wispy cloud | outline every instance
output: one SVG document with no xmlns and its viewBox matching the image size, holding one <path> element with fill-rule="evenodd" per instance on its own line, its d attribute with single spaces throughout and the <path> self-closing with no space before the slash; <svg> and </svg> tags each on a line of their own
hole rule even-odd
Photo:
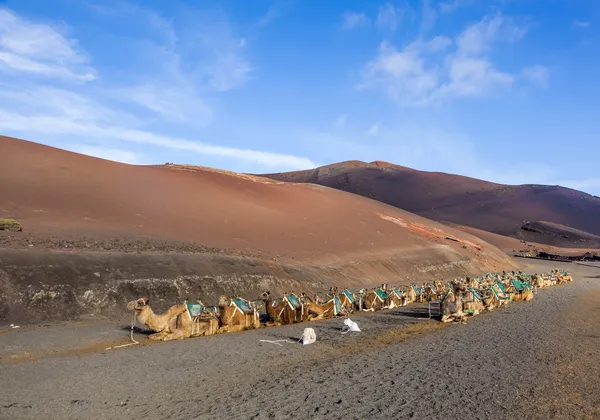
<svg viewBox="0 0 600 420">
<path fill-rule="evenodd" d="M 433 4 L 432 0 L 422 0 L 423 4 L 422 13 L 421 26 L 420 30 L 422 34 L 430 31 L 435 25 L 437 18 L 437 12 Z"/>
<path fill-rule="evenodd" d="M 132 102 L 157 114 L 170 121 L 182 122 L 193 121 L 198 124 L 203 125 L 211 121 L 213 113 L 209 106 L 196 94 L 194 86 L 187 84 L 180 85 L 164 84 L 157 82 L 141 85 L 114 89 L 111 93 L 115 98 Z"/>
<path fill-rule="evenodd" d="M 448 1 L 443 1 L 439 3 L 439 9 L 441 13 L 447 14 L 451 13 L 460 8 L 474 4 L 477 0 L 452 0 Z"/>
<path fill-rule="evenodd" d="M 75 145 L 73 146 L 67 146 L 65 149 L 78 153 L 103 159 L 130 164 L 141 164 L 145 158 L 143 154 L 114 148 L 88 145 Z"/>
<path fill-rule="evenodd" d="M 395 32 L 401 24 L 403 20 L 405 13 L 404 8 L 388 2 L 380 6 L 378 12 L 376 20 L 376 25 L 381 29 L 391 32 Z"/>
<path fill-rule="evenodd" d="M 143 26 L 153 36 L 131 41 L 135 47 L 129 50 L 142 55 L 131 57 L 135 83 L 124 84 L 130 79 L 121 77 L 119 85 L 90 67 L 86 52 L 77 46 L 77 39 L 64 37 L 68 28 L 28 20 L 7 9 L 0 9 L 0 50 L 51 68 L 52 72 L 43 74 L 59 84 L 42 83 L 32 69 L 0 55 L 0 76 L 10 73 L 19 79 L 19 84 L 0 78 L 0 132 L 30 139 L 46 138 L 78 152 L 125 162 L 139 163 L 143 156 L 127 147 L 137 145 L 158 147 L 168 151 L 181 151 L 227 159 L 244 163 L 249 167 L 260 167 L 278 170 L 306 169 L 316 165 L 309 159 L 283 153 L 265 152 L 196 140 L 205 134 L 185 135 L 164 134 L 142 110 L 150 112 L 166 121 L 187 122 L 187 128 L 209 123 L 213 112 L 201 95 L 213 95 L 243 86 L 248 79 L 251 66 L 240 52 L 244 44 L 223 17 L 204 17 L 206 25 L 186 27 L 179 33 L 170 21 L 153 12 L 128 3 L 121 3 L 121 13 L 100 9 L 104 19 L 138 19 L 138 25 Z M 93 84 L 64 84 L 67 74 L 72 79 L 93 80 Z"/>
<path fill-rule="evenodd" d="M 0 130 L 7 132 L 23 132 L 31 134 L 37 133 L 48 135 L 72 135 L 87 138 L 119 140 L 144 145 L 156 146 L 168 149 L 229 158 L 269 168 L 306 169 L 316 166 L 310 159 L 290 155 L 230 147 L 213 145 L 172 136 L 157 134 L 152 132 L 90 121 L 71 120 L 55 116 L 41 115 L 33 115 L 29 116 L 0 110 Z"/>
<path fill-rule="evenodd" d="M 291 1 L 287 0 L 279 0 L 274 3 L 270 5 L 266 12 L 261 16 L 257 23 L 257 26 L 262 27 L 267 26 L 281 16 L 291 5 Z"/>
<path fill-rule="evenodd" d="M 434 37 L 428 41 L 416 40 L 399 50 L 388 42 L 381 43 L 377 56 L 366 65 L 359 89 L 382 89 L 392 98 L 405 105 L 420 106 L 434 104 L 446 99 L 488 96 L 512 86 L 518 75 L 499 70 L 488 55 L 497 42 L 516 42 L 525 35 L 527 28 L 519 25 L 511 19 L 498 14 L 484 19 L 469 26 L 453 39 L 442 36 Z M 541 64 L 522 69 L 523 79 L 539 84 L 547 83 L 548 71 Z"/>
<path fill-rule="evenodd" d="M 380 125 L 379 123 L 375 123 L 368 129 L 366 134 L 370 136 L 374 136 L 378 134 L 380 129 Z"/>
<path fill-rule="evenodd" d="M 352 30 L 363 26 L 367 26 L 370 24 L 370 20 L 365 13 L 359 12 L 361 13 L 355 12 L 346 12 L 342 17 L 342 27 L 346 30 Z"/>
<path fill-rule="evenodd" d="M 543 66 L 539 65 L 523 68 L 521 71 L 521 76 L 532 83 L 544 88 L 548 87 L 549 79 L 549 72 L 547 68 Z"/>
<path fill-rule="evenodd" d="M 586 21 L 579 21 L 577 20 L 573 22 L 573 27 L 585 29 L 589 28 L 591 25 L 591 23 Z"/>
<path fill-rule="evenodd" d="M 89 65 L 89 58 L 78 48 L 76 40 L 66 37 L 64 28 L 41 23 L 35 23 L 19 16 L 8 9 L 0 7 L 0 71 L 11 74 L 26 73 L 43 78 L 58 78 L 75 81 L 90 81 L 96 78 L 95 70 Z"/>
</svg>

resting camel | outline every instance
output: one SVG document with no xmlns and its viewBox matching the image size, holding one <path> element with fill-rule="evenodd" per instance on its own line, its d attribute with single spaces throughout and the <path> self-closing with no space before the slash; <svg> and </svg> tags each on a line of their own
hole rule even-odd
<svg viewBox="0 0 600 420">
<path fill-rule="evenodd" d="M 463 307 L 463 303 L 462 299 L 461 292 L 449 291 L 442 300 L 441 304 L 441 308 L 442 316 L 441 321 L 445 323 L 455 321 L 453 320 L 462 321 L 464 318 Z"/>
<path fill-rule="evenodd" d="M 260 328 L 259 314 L 255 309 L 248 306 L 248 308 L 240 307 L 235 301 L 224 295 L 222 295 L 219 300 L 219 323 L 220 327 L 219 332 L 236 332 L 252 328 Z"/>
<path fill-rule="evenodd" d="M 387 294 L 383 289 L 374 289 L 367 292 L 364 301 L 364 311 L 377 311 L 386 308 L 389 304 Z M 376 291 L 383 291 L 386 297 L 383 300 Z"/>
<path fill-rule="evenodd" d="M 463 301 L 463 311 L 472 311 L 472 315 L 475 316 L 479 314 L 484 311 L 485 307 L 484 303 L 477 297 L 473 291 L 470 290 L 466 292 L 465 298 Z"/>
<path fill-rule="evenodd" d="M 141 298 L 134 301 L 129 302 L 127 306 L 128 310 L 134 310 L 136 313 L 137 320 L 155 332 L 148 337 L 150 340 L 163 341 L 167 341 L 186 338 L 193 336 L 212 335 L 217 331 L 218 325 L 218 320 L 214 318 L 195 322 L 190 315 L 185 304 L 172 306 L 164 314 L 155 314 L 150 306 L 148 298 Z"/>
<path fill-rule="evenodd" d="M 262 299 L 264 303 L 266 313 L 268 318 L 267 323 L 268 326 L 285 324 L 285 325 L 294 323 L 294 309 L 290 307 L 287 301 L 283 299 L 278 300 L 278 302 L 274 302 L 269 291 L 267 291 L 262 294 Z"/>
<path fill-rule="evenodd" d="M 343 307 L 345 308 L 346 312 L 350 313 L 354 312 L 354 310 L 358 309 L 358 303 L 354 294 L 347 289 L 343 289 L 342 293 L 338 296 Z"/>
<path fill-rule="evenodd" d="M 307 309 L 309 314 L 308 319 L 310 321 L 314 320 L 327 319 L 331 318 L 336 315 L 335 298 L 332 298 L 323 304 L 319 304 L 315 302 L 307 295 L 304 292 L 301 297 L 303 303 Z"/>
<path fill-rule="evenodd" d="M 407 300 L 405 295 L 396 288 L 392 288 L 388 293 L 388 298 L 390 302 L 390 308 L 405 306 Z"/>
</svg>

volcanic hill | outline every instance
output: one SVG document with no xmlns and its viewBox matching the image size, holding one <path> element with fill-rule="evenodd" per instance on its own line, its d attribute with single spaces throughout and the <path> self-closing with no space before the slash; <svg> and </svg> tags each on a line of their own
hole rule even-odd
<svg viewBox="0 0 600 420">
<path fill-rule="evenodd" d="M 355 288 L 386 282 L 394 283 L 515 268 L 515 263 L 497 248 L 467 233 L 373 200 L 322 186 L 288 183 L 260 177 L 186 165 L 129 165 L 91 157 L 10 137 L 0 137 L 0 218 L 14 219 L 21 224 L 23 232 L 0 232 L 0 320 L 70 318 L 82 315 L 123 313 L 127 299 L 148 295 L 159 308 L 199 297 L 211 304 L 222 293 L 255 299 L 261 291 L 270 290 L 274 293 L 292 289 L 297 292 L 323 290 L 333 284 Z"/>
<path fill-rule="evenodd" d="M 348 161 L 303 171 L 260 175 L 272 179 L 282 181 L 323 185 L 377 200 L 433 220 L 460 224 L 503 235 L 564 247 L 587 247 L 596 246 L 597 235 L 600 235 L 600 198 L 575 190 L 558 186 L 536 185 L 502 185 L 468 177 L 438 172 L 424 172 L 380 161 L 372 162 Z M 533 222 L 536 230 L 530 230 Z"/>
</svg>

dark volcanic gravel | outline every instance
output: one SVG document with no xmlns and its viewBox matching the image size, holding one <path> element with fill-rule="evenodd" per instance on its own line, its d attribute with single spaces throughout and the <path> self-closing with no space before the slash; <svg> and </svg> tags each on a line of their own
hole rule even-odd
<svg viewBox="0 0 600 420">
<path fill-rule="evenodd" d="M 0 360 L 0 419 L 40 418 L 51 419 L 115 419 L 134 418 L 157 419 L 225 418 L 229 419 L 306 418 L 416 418 L 421 419 L 600 418 L 600 326 L 597 321 L 600 309 L 600 272 L 598 268 L 570 265 L 564 267 L 578 275 L 575 282 L 543 290 L 531 302 L 514 304 L 467 320 L 467 324 L 443 325 L 436 321 L 422 320 L 424 305 L 413 305 L 396 310 L 352 316 L 364 332 L 341 335 L 342 319 L 149 345 L 141 334 L 142 345 L 106 351 L 74 351 L 69 354 L 32 354 L 32 359 L 4 356 Z M 47 333 L 25 330 L 0 333 L 1 348 L 17 341 L 20 355 L 28 345 L 40 349 L 39 340 L 49 340 Z M 308 346 L 285 342 L 280 346 L 258 340 L 297 340 L 306 326 L 315 327 L 318 342 Z M 62 349 L 69 338 L 69 330 L 62 329 L 59 335 Z M 115 328 L 111 334 L 126 336 L 126 331 Z M 74 328 L 70 334 L 81 334 L 81 328 Z M 541 268 L 544 272 L 557 264 Z"/>
</svg>

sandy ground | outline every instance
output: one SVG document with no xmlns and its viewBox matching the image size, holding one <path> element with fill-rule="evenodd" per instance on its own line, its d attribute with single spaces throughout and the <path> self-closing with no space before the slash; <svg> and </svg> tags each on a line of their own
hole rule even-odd
<svg viewBox="0 0 600 420">
<path fill-rule="evenodd" d="M 106 347 L 127 342 L 126 318 L 121 325 L 78 323 L 0 331 L 0 419 L 44 418 L 49 419 L 115 419 L 136 418 L 159 419 L 219 418 L 464 418 L 480 419 L 561 418 L 584 419 L 600 418 L 600 329 L 600 266 L 567 264 L 563 266 L 577 275 L 575 282 L 540 291 L 530 303 L 517 303 L 468 320 L 467 324 L 443 325 L 437 321 L 422 319 L 427 313 L 424 305 L 413 305 L 396 310 L 353 316 L 364 332 L 341 335 L 341 319 L 149 345 L 143 334 L 135 334 L 141 345 L 105 351 Z M 305 347 L 296 342 L 306 325 L 315 328 L 318 341 Z M 536 260 L 527 271 L 553 269 Z M 278 345 L 259 340 L 288 340 Z"/>
</svg>

